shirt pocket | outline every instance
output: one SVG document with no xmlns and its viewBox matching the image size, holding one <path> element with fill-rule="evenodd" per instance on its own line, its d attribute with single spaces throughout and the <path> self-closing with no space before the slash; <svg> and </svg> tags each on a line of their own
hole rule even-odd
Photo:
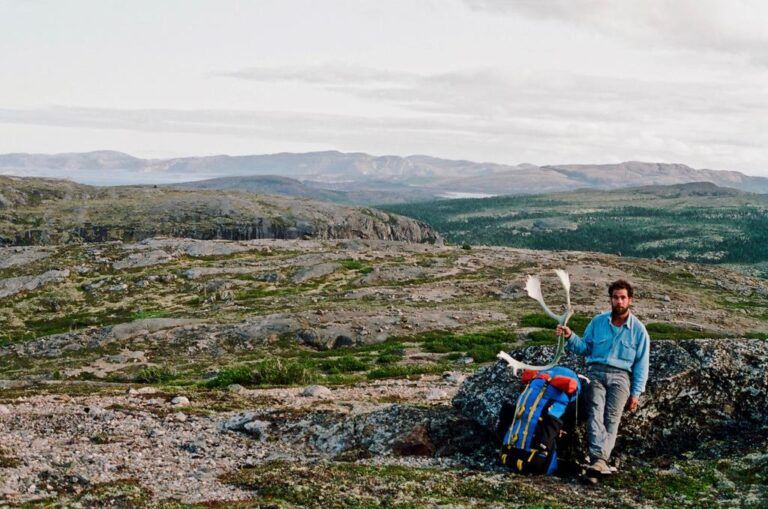
<svg viewBox="0 0 768 509">
<path fill-rule="evenodd" d="M 631 338 L 621 338 L 617 343 L 616 352 L 616 356 L 620 359 L 626 361 L 634 361 L 636 357 L 636 348 Z"/>
</svg>

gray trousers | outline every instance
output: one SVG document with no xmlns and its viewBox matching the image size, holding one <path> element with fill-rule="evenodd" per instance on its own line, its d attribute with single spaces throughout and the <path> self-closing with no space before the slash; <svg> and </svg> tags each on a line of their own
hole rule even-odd
<svg viewBox="0 0 768 509">
<path fill-rule="evenodd" d="M 616 441 L 618 429 L 622 414 L 630 393 L 630 374 L 624 370 L 601 364 L 591 364 L 587 371 L 587 375 L 590 379 L 586 402 L 587 410 L 587 437 L 590 457 L 593 461 L 598 458 L 608 461 Z"/>
</svg>

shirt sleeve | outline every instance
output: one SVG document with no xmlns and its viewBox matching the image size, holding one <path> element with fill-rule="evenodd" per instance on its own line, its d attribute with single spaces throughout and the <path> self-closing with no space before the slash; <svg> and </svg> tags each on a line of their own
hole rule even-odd
<svg viewBox="0 0 768 509">
<path fill-rule="evenodd" d="M 579 336 L 573 331 L 571 337 L 566 344 L 566 349 L 578 355 L 589 355 L 591 352 L 593 339 L 592 337 L 594 326 L 594 318 L 586 327 L 583 338 Z"/>
<path fill-rule="evenodd" d="M 643 328 L 640 344 L 637 350 L 636 358 L 632 367 L 632 373 L 631 396 L 639 397 L 645 390 L 649 369 L 649 361 L 650 339 L 647 331 Z"/>
</svg>

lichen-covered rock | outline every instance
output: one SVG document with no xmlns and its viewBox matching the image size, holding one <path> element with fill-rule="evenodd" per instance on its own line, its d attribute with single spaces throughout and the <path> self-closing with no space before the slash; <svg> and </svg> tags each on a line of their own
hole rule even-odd
<svg viewBox="0 0 768 509">
<path fill-rule="evenodd" d="M 147 267 L 167 263 L 173 260 L 173 256 L 162 250 L 157 249 L 150 251 L 133 253 L 122 259 L 113 263 L 112 265 L 115 270 L 133 269 L 143 267 Z"/>
<path fill-rule="evenodd" d="M 619 447 L 637 454 L 657 455 L 659 451 L 674 452 L 689 449 L 704 439 L 720 437 L 741 430 L 760 430 L 768 426 L 768 358 L 768 341 L 736 339 L 676 341 L 652 341 L 649 380 L 639 408 L 635 413 L 624 415 L 620 430 Z M 523 386 L 503 362 L 480 369 L 462 385 L 452 404 L 463 415 L 474 420 L 488 432 L 495 431 L 501 406 L 504 401 L 515 399 Z M 511 355 L 528 363 L 541 364 L 551 359 L 553 347 L 529 347 Z M 585 373 L 584 359 L 568 354 L 562 358 L 560 364 Z"/>
<path fill-rule="evenodd" d="M 4 279 L 0 280 L 0 298 L 11 296 L 23 291 L 32 291 L 42 286 L 52 283 L 60 283 L 69 277 L 70 272 L 67 268 L 63 270 L 49 270 L 42 274 L 34 276 L 22 276 Z"/>
</svg>

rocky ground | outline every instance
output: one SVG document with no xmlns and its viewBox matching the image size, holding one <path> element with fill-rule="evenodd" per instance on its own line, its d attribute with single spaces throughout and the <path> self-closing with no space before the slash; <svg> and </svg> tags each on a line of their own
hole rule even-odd
<svg viewBox="0 0 768 509">
<path fill-rule="evenodd" d="M 501 507 L 520 505 L 617 507 L 738 505 L 758 507 L 766 503 L 766 431 L 757 424 L 739 434 L 707 433 L 673 450 L 627 457 L 619 474 L 597 488 L 584 487 L 574 478 L 529 479 L 505 474 L 495 465 L 493 436 L 453 399 L 465 379 L 502 349 L 528 348 L 531 356 L 553 340 L 550 322 L 523 292 L 526 274 L 541 274 L 547 299 L 555 307 L 565 300 L 551 269 L 564 267 L 571 274 L 576 330 L 605 306 L 607 282 L 625 276 L 637 284 L 636 313 L 648 325 L 654 341 L 682 342 L 709 337 L 735 352 L 763 344 L 768 328 L 768 291 L 764 281 L 717 267 L 574 252 L 544 252 L 499 248 L 469 248 L 377 241 L 262 240 L 235 242 L 155 238 L 143 242 L 0 248 L 0 378 L 0 492 L 5 503 L 44 507 L 160 506 L 287 507 Z M 730 392 L 713 399 L 705 419 L 731 417 L 737 425 L 746 411 L 736 403 L 729 412 L 723 398 L 741 398 L 752 407 L 765 408 L 764 385 L 755 385 L 756 394 Z M 695 380 L 693 373 L 708 369 L 689 347 L 681 347 L 692 360 L 681 380 Z M 739 376 L 744 365 L 758 370 L 764 361 L 740 354 L 742 367 L 721 373 Z M 666 405 L 685 397 L 689 409 L 694 394 L 680 390 Z M 663 429 L 653 443 L 664 444 Z"/>
</svg>

